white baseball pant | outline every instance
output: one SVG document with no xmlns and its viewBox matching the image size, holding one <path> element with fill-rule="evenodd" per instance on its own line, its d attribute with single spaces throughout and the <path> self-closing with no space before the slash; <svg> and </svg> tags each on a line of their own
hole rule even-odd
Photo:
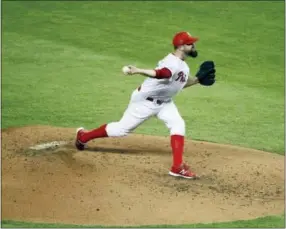
<svg viewBox="0 0 286 229">
<path fill-rule="evenodd" d="M 155 116 L 164 122 L 170 132 L 170 135 L 178 135 L 185 136 L 185 123 L 173 101 L 172 101 L 158 105 L 154 100 L 153 102 L 149 101 L 136 89 L 132 94 L 129 104 L 120 121 L 116 122 L 109 123 L 106 127 L 106 131 L 109 137 L 116 137 L 125 136 L 134 130 L 145 121 L 154 116 Z"/>
</svg>

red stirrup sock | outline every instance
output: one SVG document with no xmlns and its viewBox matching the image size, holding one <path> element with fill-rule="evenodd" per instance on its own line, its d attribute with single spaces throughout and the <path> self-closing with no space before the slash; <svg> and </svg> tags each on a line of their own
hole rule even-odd
<svg viewBox="0 0 286 229">
<path fill-rule="evenodd" d="M 100 138 L 108 137 L 106 130 L 106 128 L 107 124 L 105 124 L 100 127 L 96 129 L 90 131 L 84 132 L 80 138 L 80 141 L 84 143 L 85 143 L 93 139 Z"/>
<path fill-rule="evenodd" d="M 173 155 L 173 165 L 174 167 L 178 167 L 182 164 L 183 160 L 184 142 L 184 136 L 178 135 L 171 135 L 171 144 Z"/>
</svg>

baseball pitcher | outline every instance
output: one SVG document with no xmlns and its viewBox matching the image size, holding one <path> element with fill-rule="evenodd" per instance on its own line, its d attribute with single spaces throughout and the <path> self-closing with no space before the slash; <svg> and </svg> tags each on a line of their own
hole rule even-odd
<svg viewBox="0 0 286 229">
<path fill-rule="evenodd" d="M 191 170 L 189 166 L 183 162 L 184 142 L 185 130 L 185 123 L 172 99 L 177 94 L 183 89 L 199 83 L 205 86 L 212 86 L 215 82 L 215 66 L 213 61 L 206 61 L 201 64 L 195 76 L 191 76 L 189 67 L 185 61 L 187 57 L 197 57 L 198 53 L 195 47 L 198 38 L 191 35 L 187 32 L 178 32 L 173 38 L 174 51 L 166 56 L 160 61 L 155 69 L 143 69 L 130 65 L 123 68 L 124 73 L 130 75 L 138 74 L 147 77 L 142 84 L 132 93 L 128 107 L 119 121 L 105 124 L 96 129 L 89 131 L 79 128 L 77 130 L 75 145 L 78 150 L 83 150 L 88 141 L 98 138 L 126 136 L 134 130 L 145 121 L 154 116 L 163 121 L 170 132 L 170 140 L 173 157 L 173 163 L 170 169 L 169 174 L 176 177 L 181 177 L 189 179 L 199 178 L 195 172 Z"/>
</svg>

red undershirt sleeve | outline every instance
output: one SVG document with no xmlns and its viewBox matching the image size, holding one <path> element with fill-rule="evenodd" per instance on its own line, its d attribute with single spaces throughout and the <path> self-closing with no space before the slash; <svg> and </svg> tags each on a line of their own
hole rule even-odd
<svg viewBox="0 0 286 229">
<path fill-rule="evenodd" d="M 171 78 L 172 74 L 171 70 L 169 70 L 169 69 L 165 67 L 165 68 L 160 69 L 156 69 L 155 71 L 156 73 L 156 77 L 154 78 L 161 79 L 167 79 Z"/>
</svg>

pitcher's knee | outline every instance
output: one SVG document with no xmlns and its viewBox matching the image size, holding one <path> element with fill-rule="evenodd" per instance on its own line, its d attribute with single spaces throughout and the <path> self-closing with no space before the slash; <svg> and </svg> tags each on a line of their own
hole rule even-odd
<svg viewBox="0 0 286 229">
<path fill-rule="evenodd" d="M 111 122 L 113 123 L 109 123 L 106 127 L 106 131 L 108 136 L 111 137 L 119 137 L 129 135 L 127 134 L 131 131 L 129 131 L 120 124 L 120 122 Z"/>
<path fill-rule="evenodd" d="M 182 118 L 181 120 L 179 120 L 174 123 L 173 124 L 170 129 L 170 134 L 173 135 L 180 135 L 185 136 L 185 122 Z"/>
</svg>

